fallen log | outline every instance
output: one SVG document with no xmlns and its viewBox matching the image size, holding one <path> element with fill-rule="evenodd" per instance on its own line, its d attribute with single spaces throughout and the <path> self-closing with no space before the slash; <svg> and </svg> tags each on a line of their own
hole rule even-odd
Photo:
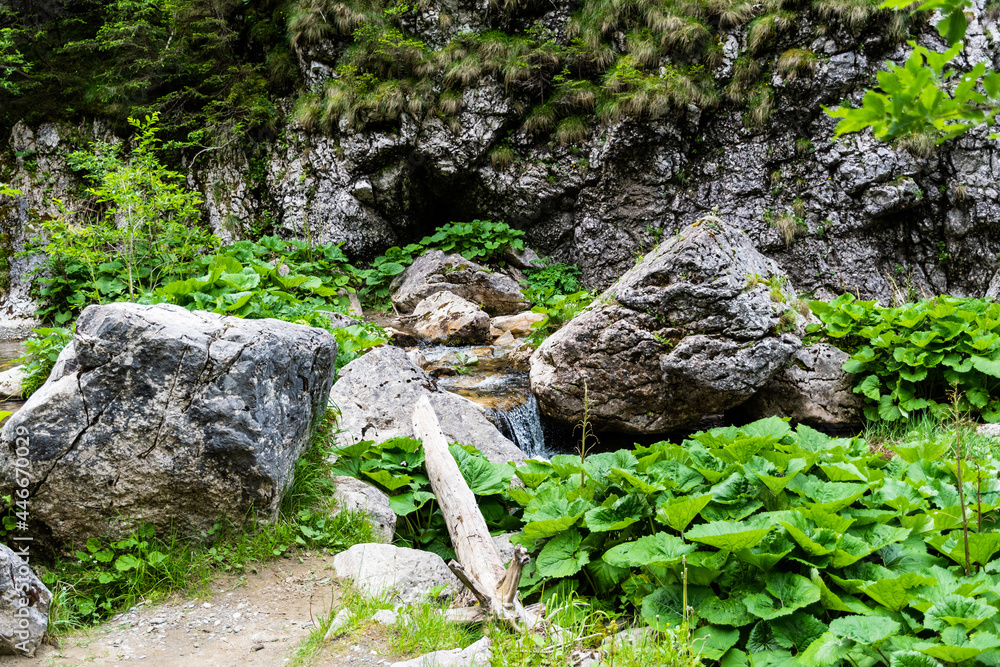
<svg viewBox="0 0 1000 667">
<path fill-rule="evenodd" d="M 433 490 L 446 523 L 457 559 L 449 562 L 448 566 L 478 601 L 484 613 L 520 629 L 532 629 L 542 620 L 522 605 L 517 593 L 523 568 L 530 560 L 524 547 L 516 546 L 514 556 L 509 566 L 505 569 L 476 500 L 448 447 L 448 443 L 440 428 L 439 422 L 428 398 L 423 396 L 417 403 L 412 418 L 415 437 L 422 441 L 425 452 L 425 467 Z"/>
</svg>

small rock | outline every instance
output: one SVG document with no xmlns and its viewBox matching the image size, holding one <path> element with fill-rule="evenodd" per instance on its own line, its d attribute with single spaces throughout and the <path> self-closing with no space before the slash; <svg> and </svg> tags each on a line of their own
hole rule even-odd
<svg viewBox="0 0 1000 667">
<path fill-rule="evenodd" d="M 514 315 L 493 317 L 490 322 L 491 330 L 494 329 L 503 332 L 509 332 L 514 337 L 522 337 L 528 335 L 532 330 L 531 328 L 534 323 L 545 319 L 546 315 L 539 313 L 535 313 L 531 311 L 525 311 Z"/>
<path fill-rule="evenodd" d="M 249 649 L 253 652 L 257 652 L 258 651 L 263 650 L 264 646 L 261 644 L 255 644 Z"/>
<path fill-rule="evenodd" d="M 369 518 L 373 527 L 387 544 L 392 541 L 397 521 L 397 516 L 390 505 L 388 496 L 380 490 L 371 485 L 354 478 L 345 476 L 338 476 L 333 479 L 335 486 L 333 496 L 337 503 L 336 514 L 342 511 L 353 512 L 364 512 Z"/>
<path fill-rule="evenodd" d="M 327 640 L 341 631 L 351 620 L 351 613 L 346 609 L 341 609 L 335 616 L 331 622 L 324 636 L 324 640 Z"/>
<path fill-rule="evenodd" d="M 0 399 L 21 397 L 22 393 L 22 384 L 27 375 L 24 370 L 24 366 L 16 366 L 8 370 L 0 373 Z"/>
<path fill-rule="evenodd" d="M 406 320 L 410 322 L 416 335 L 427 342 L 456 344 L 461 343 L 483 343 L 489 341 L 490 317 L 475 304 L 450 292 L 436 292 L 419 303 L 414 310 L 413 315 Z"/>
<path fill-rule="evenodd" d="M 526 305 L 518 282 L 503 273 L 491 271 L 456 254 L 447 255 L 439 250 L 431 250 L 415 260 L 391 285 L 393 304 L 402 312 L 411 312 L 419 302 L 437 292 L 448 291 L 483 307 L 486 311 L 496 314 L 510 314 L 523 310 Z"/>
<path fill-rule="evenodd" d="M 398 615 L 395 611 L 384 609 L 376 612 L 371 618 L 371 620 L 381 625 L 390 626 L 395 625 L 398 620 Z"/>
</svg>

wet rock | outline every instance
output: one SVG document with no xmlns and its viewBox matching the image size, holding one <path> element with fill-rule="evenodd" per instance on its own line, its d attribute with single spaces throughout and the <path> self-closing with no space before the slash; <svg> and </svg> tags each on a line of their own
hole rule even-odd
<svg viewBox="0 0 1000 667">
<path fill-rule="evenodd" d="M 490 322 L 489 316 L 475 304 L 452 293 L 444 291 L 435 293 L 421 301 L 415 308 L 411 317 L 407 318 L 416 336 L 425 342 L 434 343 L 463 344 L 488 342 L 489 338 Z"/>
<path fill-rule="evenodd" d="M 405 604 L 414 604 L 430 601 L 431 590 L 440 586 L 447 586 L 442 595 L 456 594 L 460 585 L 441 557 L 433 553 L 384 544 L 366 543 L 356 545 L 334 556 L 333 565 L 337 578 L 352 580 L 357 588 L 366 595 L 376 597 L 387 595 Z"/>
<path fill-rule="evenodd" d="M 261 520 L 275 517 L 283 492 L 291 482 L 295 463 L 307 445 L 313 419 L 326 406 L 336 354 L 336 342 L 326 331 L 275 320 L 243 320 L 161 304 L 153 306 L 121 303 L 86 308 L 78 320 L 75 339 L 61 354 L 48 380 L 6 424 L 0 436 L 0 486 L 5 495 L 16 487 L 18 438 L 28 438 L 33 520 L 38 534 L 62 545 L 86 536 L 123 537 L 140 521 L 154 524 L 160 534 L 202 535 L 222 518 L 241 524 L 252 508 Z"/>
<path fill-rule="evenodd" d="M 32 657 L 45 636 L 52 596 L 50 592 L 18 553 L 0 543 L 0 653 Z M 13 542 L 18 550 L 30 542 Z"/>
<path fill-rule="evenodd" d="M 531 333 L 533 324 L 546 318 L 546 316 L 540 313 L 535 313 L 530 311 L 526 311 L 514 315 L 493 317 L 490 321 L 490 333 L 494 338 L 498 338 L 505 333 L 509 333 L 514 337 L 524 337 Z"/>
<path fill-rule="evenodd" d="M 791 306 L 794 296 L 787 287 L 787 279 L 776 263 L 757 252 L 742 231 L 712 217 L 689 226 L 657 247 L 570 323 L 547 339 L 531 357 L 531 386 L 544 413 L 572 424 L 582 418 L 585 390 L 590 404 L 590 418 L 596 428 L 633 433 L 658 433 L 695 425 L 704 415 L 729 409 L 751 397 L 780 370 L 800 346 L 798 337 L 781 329 L 794 328 L 797 316 Z"/>
<path fill-rule="evenodd" d="M 335 486 L 333 497 L 337 503 L 337 512 L 345 511 L 350 512 L 363 512 L 367 514 L 376 533 L 387 543 L 392 541 L 397 521 L 397 517 L 390 505 L 388 496 L 380 490 L 373 486 L 355 478 L 346 476 L 338 476 L 333 479 Z"/>
<path fill-rule="evenodd" d="M 458 254 L 446 254 L 439 250 L 431 250 L 418 258 L 394 281 L 392 299 L 394 305 L 402 312 L 408 313 L 414 310 L 420 302 L 435 293 L 448 291 L 478 305 L 491 314 L 510 314 L 523 310 L 526 305 L 517 282 L 504 274 L 487 269 L 464 258 Z"/>
<path fill-rule="evenodd" d="M 27 376 L 23 366 L 17 366 L 6 371 L 0 373 L 0 399 L 7 398 L 15 398 L 22 396 L 22 384 Z"/>
<path fill-rule="evenodd" d="M 490 460 L 496 462 L 524 461 L 524 454 L 499 432 L 472 401 L 440 389 L 432 377 L 412 363 L 403 349 L 388 346 L 374 349 L 341 369 L 339 377 L 330 394 L 330 399 L 340 410 L 341 437 L 351 441 L 368 440 L 382 442 L 394 437 L 413 437 L 412 414 L 416 402 L 422 395 L 428 395 L 440 421 L 442 430 L 450 441 L 473 444 Z"/>
<path fill-rule="evenodd" d="M 390 667 L 488 667 L 491 663 L 492 642 L 488 637 L 484 637 L 465 649 L 456 649 L 437 651 L 407 661 L 393 663 Z"/>
<path fill-rule="evenodd" d="M 850 356 L 845 352 L 824 342 L 798 350 L 789 364 L 752 397 L 733 411 L 733 415 L 740 420 L 751 421 L 770 416 L 789 417 L 794 422 L 827 429 L 849 428 L 861 424 L 864 416 L 863 409 L 864 404 L 861 395 L 854 393 L 852 376 L 841 369 Z"/>
</svg>

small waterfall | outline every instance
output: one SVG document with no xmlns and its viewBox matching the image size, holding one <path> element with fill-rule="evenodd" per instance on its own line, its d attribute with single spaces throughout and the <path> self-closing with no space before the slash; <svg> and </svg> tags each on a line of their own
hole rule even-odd
<svg viewBox="0 0 1000 667">
<path fill-rule="evenodd" d="M 528 401 L 507 409 L 494 409 L 488 417 L 497 424 L 501 432 L 529 457 L 547 459 L 557 452 L 551 451 L 547 448 L 537 401 L 534 395 L 529 393 Z"/>
</svg>

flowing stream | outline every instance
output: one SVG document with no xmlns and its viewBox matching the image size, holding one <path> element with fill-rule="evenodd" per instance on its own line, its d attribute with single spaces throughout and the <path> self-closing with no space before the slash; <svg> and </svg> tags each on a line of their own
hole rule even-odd
<svg viewBox="0 0 1000 667">
<path fill-rule="evenodd" d="M 13 361 L 21 356 L 24 352 L 23 342 L 19 341 L 0 341 L 0 373 L 16 365 Z M 15 412 L 23 405 L 24 401 L 6 401 L 4 396 L 0 396 L 0 412 Z"/>
<path fill-rule="evenodd" d="M 468 398 L 483 407 L 486 415 L 503 434 L 530 457 L 547 459 L 556 454 L 569 451 L 557 445 L 559 439 L 548 436 L 536 399 L 530 390 L 528 372 L 511 367 L 504 348 L 491 346 L 457 347 L 434 346 L 420 349 L 427 362 L 427 370 L 435 377 L 440 388 Z"/>
</svg>

